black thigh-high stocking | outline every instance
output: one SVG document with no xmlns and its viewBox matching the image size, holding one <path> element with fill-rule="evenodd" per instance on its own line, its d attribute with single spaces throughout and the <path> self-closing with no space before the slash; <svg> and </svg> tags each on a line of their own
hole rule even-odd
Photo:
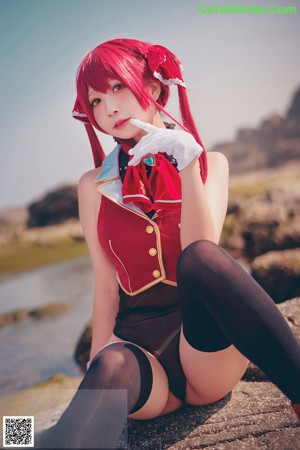
<svg viewBox="0 0 300 450">
<path fill-rule="evenodd" d="M 213 352 L 224 349 L 232 344 L 249 359 L 262 369 L 293 403 L 300 403 L 300 345 L 273 301 L 251 276 L 228 254 L 220 247 L 212 242 L 203 240 L 192 243 L 181 254 L 178 262 L 177 277 L 182 315 L 184 336 L 190 345 L 196 349 L 206 352 Z"/>
<path fill-rule="evenodd" d="M 119 439 L 128 414 L 135 412 L 145 404 L 151 392 L 153 379 L 151 366 L 147 357 L 141 349 L 130 343 L 117 342 L 109 345 L 101 350 L 94 358 L 72 401 L 58 422 L 38 444 L 38 448 L 115 448 Z"/>
</svg>

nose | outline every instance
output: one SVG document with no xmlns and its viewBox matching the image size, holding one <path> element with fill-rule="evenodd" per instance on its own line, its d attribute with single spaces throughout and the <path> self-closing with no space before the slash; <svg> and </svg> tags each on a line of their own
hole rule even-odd
<svg viewBox="0 0 300 450">
<path fill-rule="evenodd" d="M 105 105 L 106 112 L 109 117 L 113 116 L 119 112 L 119 108 L 114 99 L 111 98 L 106 100 Z"/>
</svg>

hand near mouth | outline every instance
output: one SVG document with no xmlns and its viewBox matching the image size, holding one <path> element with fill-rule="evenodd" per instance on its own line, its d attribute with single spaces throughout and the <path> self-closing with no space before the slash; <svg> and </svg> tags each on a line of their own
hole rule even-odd
<svg viewBox="0 0 300 450">
<path fill-rule="evenodd" d="M 129 155 L 134 155 L 128 164 L 133 166 L 138 164 L 145 155 L 160 153 L 158 152 L 166 153 L 173 156 L 177 161 L 177 167 L 180 172 L 183 169 L 192 162 L 192 160 L 199 157 L 204 149 L 200 146 L 192 135 L 182 130 L 175 130 L 164 128 L 160 128 L 148 123 L 143 122 L 139 119 L 131 118 L 130 123 L 148 133 L 147 135 L 143 137 L 135 147 L 129 150 Z"/>
</svg>

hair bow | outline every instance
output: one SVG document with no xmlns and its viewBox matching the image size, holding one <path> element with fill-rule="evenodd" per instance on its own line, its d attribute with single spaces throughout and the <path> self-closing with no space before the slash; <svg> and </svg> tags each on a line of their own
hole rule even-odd
<svg viewBox="0 0 300 450">
<path fill-rule="evenodd" d="M 147 54 L 147 58 L 148 66 L 153 74 L 154 77 L 160 80 L 163 84 L 168 85 L 172 85 L 177 84 L 186 87 L 182 77 L 181 73 L 183 69 L 179 61 L 168 49 L 162 46 L 158 45 L 154 45 L 149 47 Z"/>
</svg>

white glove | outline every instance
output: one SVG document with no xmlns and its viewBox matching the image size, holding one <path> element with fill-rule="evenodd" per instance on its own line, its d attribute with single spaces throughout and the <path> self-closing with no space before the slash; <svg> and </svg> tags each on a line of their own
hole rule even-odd
<svg viewBox="0 0 300 450">
<path fill-rule="evenodd" d="M 155 154 L 159 152 L 166 153 L 173 156 L 177 161 L 177 167 L 180 172 L 183 169 L 195 158 L 200 156 L 203 151 L 203 149 L 196 141 L 192 135 L 182 130 L 175 130 L 163 128 L 159 128 L 148 123 L 145 123 L 138 119 L 131 118 L 130 121 L 131 124 L 140 128 L 148 133 L 133 148 L 129 150 L 129 155 L 134 155 L 128 164 L 133 166 L 138 164 L 142 158 L 149 154 Z"/>
</svg>

